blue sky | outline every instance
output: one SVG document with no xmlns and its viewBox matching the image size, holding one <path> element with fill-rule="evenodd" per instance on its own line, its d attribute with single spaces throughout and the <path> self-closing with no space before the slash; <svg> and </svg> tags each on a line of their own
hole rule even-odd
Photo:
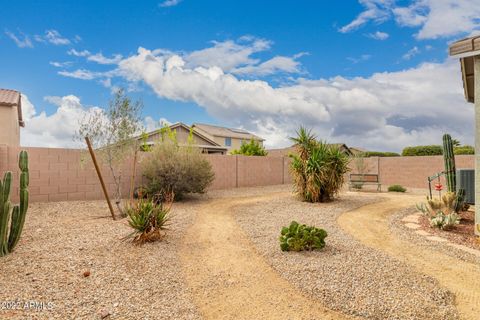
<svg viewBox="0 0 480 320">
<path fill-rule="evenodd" d="M 27 145 L 72 146 L 71 136 L 79 119 L 93 107 L 104 107 L 117 87 L 126 87 L 130 96 L 143 100 L 147 128 L 153 128 L 161 118 L 171 122 L 203 122 L 244 128 L 266 137 L 268 147 L 287 146 L 289 137 L 301 123 L 311 127 L 320 137 L 371 149 L 400 150 L 404 145 L 438 143 L 442 132 L 449 131 L 466 143 L 473 143 L 473 107 L 463 101 L 458 62 L 447 57 L 448 43 L 476 32 L 479 28 L 480 3 L 476 1 L 430 0 L 409 1 L 379 0 L 309 1 L 171 1 L 2 1 L 2 11 L 8 12 L 0 22 L 0 87 L 17 89 L 26 96 L 27 126 L 22 134 L 22 143 Z"/>
</svg>

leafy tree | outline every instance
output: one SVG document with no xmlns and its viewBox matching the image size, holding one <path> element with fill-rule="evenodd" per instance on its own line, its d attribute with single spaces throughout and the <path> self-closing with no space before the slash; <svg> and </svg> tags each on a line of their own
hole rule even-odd
<svg viewBox="0 0 480 320">
<path fill-rule="evenodd" d="M 443 147 L 440 145 L 429 145 L 425 146 L 419 146 L 405 147 L 402 152 L 402 156 L 425 156 L 442 155 L 443 153 Z"/>
<path fill-rule="evenodd" d="M 260 143 L 252 138 L 249 143 L 247 143 L 243 142 L 240 148 L 232 151 L 231 154 L 236 155 L 257 156 L 266 156 L 268 153 Z"/>
<path fill-rule="evenodd" d="M 117 207 L 123 216 L 123 211 L 120 205 L 122 197 L 121 183 L 122 181 L 122 164 L 126 157 L 132 154 L 137 147 L 137 140 L 132 138 L 142 130 L 141 119 L 141 111 L 143 105 L 141 101 L 132 101 L 125 93 L 124 89 L 120 89 L 115 92 L 113 99 L 109 101 L 108 109 L 98 109 L 88 115 L 81 120 L 79 124 L 79 129 L 76 134 L 76 139 L 83 141 L 85 137 L 89 137 L 97 155 L 109 168 L 115 184 L 115 191 L 114 196 Z"/>
<path fill-rule="evenodd" d="M 454 147 L 454 154 L 457 155 L 471 155 L 475 154 L 475 150 L 473 146 L 468 145 L 464 145 L 462 146 Z"/>
</svg>

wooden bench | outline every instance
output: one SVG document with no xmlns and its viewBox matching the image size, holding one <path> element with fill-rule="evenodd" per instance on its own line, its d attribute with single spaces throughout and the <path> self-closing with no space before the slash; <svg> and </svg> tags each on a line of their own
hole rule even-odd
<svg viewBox="0 0 480 320">
<path fill-rule="evenodd" d="M 350 190 L 355 186 L 361 186 L 356 188 L 360 190 L 363 185 L 376 185 L 377 187 L 377 191 L 381 191 L 381 184 L 379 181 L 379 175 L 377 174 L 350 174 L 349 181 L 349 190 Z"/>
</svg>

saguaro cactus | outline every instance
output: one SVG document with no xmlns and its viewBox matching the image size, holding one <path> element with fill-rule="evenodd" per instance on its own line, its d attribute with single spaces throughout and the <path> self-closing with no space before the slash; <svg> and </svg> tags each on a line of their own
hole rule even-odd
<svg viewBox="0 0 480 320">
<path fill-rule="evenodd" d="M 448 192 L 456 192 L 456 176 L 455 159 L 454 155 L 452 139 L 449 134 L 443 134 L 443 153 L 446 179 Z"/>
<path fill-rule="evenodd" d="M 12 178 L 12 173 L 7 171 L 4 175 L 3 182 L 0 180 L 0 256 L 3 256 L 11 252 L 12 252 L 19 240 L 23 227 L 28 206 L 29 195 L 28 190 L 29 181 L 28 162 L 28 155 L 26 151 L 21 151 L 19 157 L 19 167 L 21 171 L 20 178 L 20 204 L 12 206 L 10 201 L 10 197 Z"/>
</svg>

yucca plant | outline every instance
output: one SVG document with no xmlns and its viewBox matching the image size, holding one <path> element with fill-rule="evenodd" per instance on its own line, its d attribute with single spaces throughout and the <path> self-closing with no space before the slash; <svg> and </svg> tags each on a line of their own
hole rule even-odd
<svg viewBox="0 0 480 320">
<path fill-rule="evenodd" d="M 333 200 L 333 198 L 340 190 L 344 183 L 344 176 L 348 171 L 349 157 L 336 146 L 330 145 L 323 141 L 317 141 L 314 135 L 309 131 L 302 127 L 297 132 L 297 137 L 291 139 L 295 144 L 299 155 L 290 155 L 293 159 L 291 166 L 296 192 L 301 196 L 303 200 L 311 202 L 327 202 Z"/>
<path fill-rule="evenodd" d="M 147 242 L 151 242 L 161 240 L 164 235 L 162 231 L 166 229 L 170 222 L 171 217 L 170 212 L 171 206 L 173 202 L 173 193 L 168 194 L 170 195 L 164 197 L 163 201 L 159 202 L 152 199 L 138 199 L 135 203 L 131 204 L 126 208 L 126 212 L 129 219 L 127 223 L 135 230 L 130 234 L 123 239 L 132 239 L 133 243 L 141 245 Z"/>
</svg>

